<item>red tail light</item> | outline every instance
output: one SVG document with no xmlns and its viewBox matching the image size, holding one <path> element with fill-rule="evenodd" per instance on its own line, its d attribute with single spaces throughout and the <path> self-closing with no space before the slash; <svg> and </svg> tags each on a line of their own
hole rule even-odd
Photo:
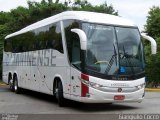
<svg viewBox="0 0 160 120">
<path fill-rule="evenodd" d="M 86 85 L 82 83 L 81 84 L 81 95 L 82 97 L 86 97 L 86 94 L 90 93 L 89 92 L 89 87 Z M 89 75 L 83 74 L 82 72 L 81 77 L 81 79 L 85 81 L 89 81 Z"/>
</svg>

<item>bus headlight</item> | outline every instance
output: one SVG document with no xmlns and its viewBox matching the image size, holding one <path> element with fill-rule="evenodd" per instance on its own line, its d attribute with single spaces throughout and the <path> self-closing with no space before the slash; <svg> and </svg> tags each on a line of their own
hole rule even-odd
<svg viewBox="0 0 160 120">
<path fill-rule="evenodd" d="M 145 87 L 145 83 L 141 84 L 137 86 L 134 86 L 138 89 L 141 89 Z"/>
<path fill-rule="evenodd" d="M 96 83 L 90 82 L 90 86 L 96 89 L 98 89 L 103 86 Z"/>
<path fill-rule="evenodd" d="M 102 85 L 99 85 L 100 84 L 94 83 L 94 82 L 90 82 L 90 81 L 88 81 L 88 78 L 86 76 L 85 77 L 83 76 L 83 77 L 78 77 L 79 79 L 82 83 L 85 84 L 86 86 L 88 86 L 88 87 L 92 87 L 92 88 L 99 89 L 100 87 L 103 87 Z M 84 79 L 85 78 L 85 79 Z M 86 78 L 87 78 L 87 79 Z"/>
</svg>

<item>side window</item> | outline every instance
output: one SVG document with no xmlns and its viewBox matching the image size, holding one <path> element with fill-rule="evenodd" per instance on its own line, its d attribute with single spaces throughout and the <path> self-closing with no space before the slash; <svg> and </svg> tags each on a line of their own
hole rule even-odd
<svg viewBox="0 0 160 120">
<path fill-rule="evenodd" d="M 48 49 L 54 49 L 62 53 L 63 53 L 63 48 L 62 41 L 61 32 L 60 23 L 58 22 L 53 24 L 52 24 L 39 28 L 35 30 L 34 31 L 35 36 L 34 47 L 35 50 Z"/>
<path fill-rule="evenodd" d="M 11 39 L 6 39 L 4 42 L 4 51 L 7 52 L 12 52 L 12 46 Z"/>
<path fill-rule="evenodd" d="M 22 52 L 30 51 L 33 44 L 32 42 L 33 38 L 33 33 L 29 32 L 26 33 L 22 34 L 21 34 L 17 36 L 12 37 L 6 40 L 5 39 L 4 47 L 4 51 L 9 52 L 17 53 Z"/>
<path fill-rule="evenodd" d="M 12 51 L 13 53 L 22 52 L 32 51 L 37 50 L 50 49 L 54 49 L 62 53 L 64 53 L 63 48 L 61 33 L 60 22 L 58 22 L 53 24 L 52 24 L 36 29 L 32 31 L 26 32 L 28 33 L 21 34 L 17 36 L 10 38 L 6 40 L 5 41 L 4 45 L 4 49 L 6 52 L 10 52 Z M 11 40 L 12 38 L 12 42 Z"/>
<path fill-rule="evenodd" d="M 60 52 L 63 53 L 64 53 L 63 48 L 62 40 L 61 31 L 60 22 L 56 22 L 58 23 L 55 23 L 52 25 L 51 26 L 49 29 L 49 32 L 48 33 L 50 37 L 49 38 L 47 42 L 47 47 L 48 49 L 51 48 L 55 49 Z"/>
<path fill-rule="evenodd" d="M 34 50 L 39 50 L 46 49 L 46 43 L 47 39 L 45 38 L 46 34 L 49 30 L 46 26 L 44 27 L 42 27 L 34 30 L 33 33 L 34 31 L 34 37 L 35 35 L 34 40 L 35 38 L 34 45 Z"/>
<path fill-rule="evenodd" d="M 65 35 L 66 39 L 67 47 L 69 58 L 69 59 L 71 63 L 72 64 L 76 67 L 80 69 L 81 60 L 80 59 L 80 43 L 79 36 L 75 33 L 71 32 L 71 29 L 74 28 L 79 28 L 79 22 L 78 22 L 74 20 L 67 20 L 63 22 L 64 24 Z"/>
<path fill-rule="evenodd" d="M 16 45 L 15 46 L 17 45 L 18 51 L 16 52 L 26 52 L 30 50 L 30 44 L 29 44 L 31 41 L 32 37 L 30 36 L 30 32 L 29 32 L 22 34 L 16 37 L 16 39 L 14 41 Z"/>
<path fill-rule="evenodd" d="M 12 50 L 13 53 L 17 53 L 21 51 L 22 49 L 21 45 L 21 41 L 20 36 L 15 36 L 17 37 L 13 37 L 12 40 L 12 48 L 13 52 Z"/>
<path fill-rule="evenodd" d="M 35 41 L 34 37 L 35 37 L 33 32 L 31 31 L 27 32 L 23 37 L 23 45 L 24 43 L 23 48 L 24 52 L 27 51 L 34 51 L 34 39 Z"/>
</svg>

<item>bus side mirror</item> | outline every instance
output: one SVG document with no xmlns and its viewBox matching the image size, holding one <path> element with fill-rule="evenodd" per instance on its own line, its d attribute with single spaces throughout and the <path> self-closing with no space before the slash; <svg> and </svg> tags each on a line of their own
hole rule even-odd
<svg viewBox="0 0 160 120">
<path fill-rule="evenodd" d="M 155 40 L 151 37 L 147 35 L 145 34 L 147 33 L 141 33 L 141 36 L 145 39 L 151 42 L 151 52 L 152 54 L 156 54 L 157 52 L 157 44 Z"/>
<path fill-rule="evenodd" d="M 84 31 L 80 29 L 71 29 L 72 32 L 77 33 L 80 39 L 80 45 L 82 50 L 86 50 L 87 48 L 87 39 L 86 35 Z"/>
</svg>

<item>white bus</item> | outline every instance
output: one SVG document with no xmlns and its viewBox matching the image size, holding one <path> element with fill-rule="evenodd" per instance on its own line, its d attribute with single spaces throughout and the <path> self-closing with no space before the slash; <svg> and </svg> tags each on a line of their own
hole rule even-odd
<svg viewBox="0 0 160 120">
<path fill-rule="evenodd" d="M 143 46 L 142 44 L 141 35 L 136 25 L 130 21 L 117 16 L 99 13 L 79 11 L 66 11 L 40 21 L 26 27 L 16 32 L 6 36 L 4 43 L 3 62 L 3 81 L 9 85 L 11 90 L 17 93 L 19 92 L 21 88 L 27 89 L 52 95 L 56 97 L 60 106 L 64 106 L 66 99 L 87 103 L 103 103 L 126 102 L 141 102 L 144 96 L 145 80 L 145 74 L 144 67 L 145 67 Z M 142 37 L 143 37 L 151 42 L 152 53 L 156 54 L 156 43 L 152 38 L 142 33 Z"/>
</svg>

